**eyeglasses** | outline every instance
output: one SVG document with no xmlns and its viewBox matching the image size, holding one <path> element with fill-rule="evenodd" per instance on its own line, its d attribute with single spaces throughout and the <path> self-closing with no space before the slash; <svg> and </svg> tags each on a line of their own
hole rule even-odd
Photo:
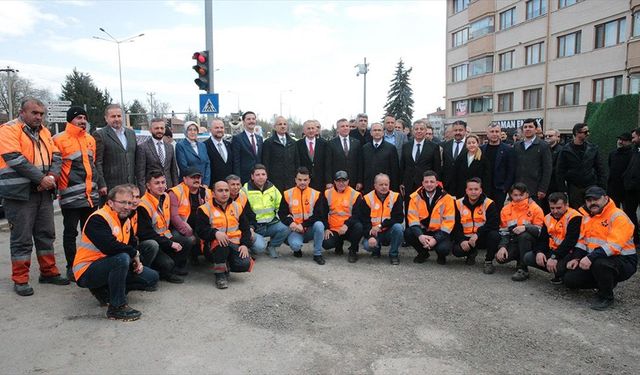
<svg viewBox="0 0 640 375">
<path fill-rule="evenodd" d="M 130 201 L 113 201 L 120 204 L 121 204 L 125 206 L 133 206 L 134 204 L 134 202 Z"/>
</svg>

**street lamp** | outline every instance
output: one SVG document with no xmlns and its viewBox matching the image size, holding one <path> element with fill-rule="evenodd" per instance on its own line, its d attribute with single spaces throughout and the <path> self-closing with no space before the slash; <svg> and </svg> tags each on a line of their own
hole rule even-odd
<svg viewBox="0 0 640 375">
<path fill-rule="evenodd" d="M 8 65 L 6 69 L 0 69 L 0 72 L 6 72 L 8 76 L 7 86 L 8 88 L 8 108 L 9 120 L 13 120 L 13 82 L 11 77 L 11 73 L 15 74 L 19 72 L 19 70 L 10 68 Z"/>
<path fill-rule="evenodd" d="M 124 106 L 123 94 L 122 81 L 121 58 L 120 51 L 120 44 L 124 43 L 133 42 L 137 38 L 144 36 L 144 33 L 120 40 L 118 40 L 115 38 L 103 28 L 99 28 L 100 31 L 104 33 L 112 39 L 106 39 L 102 37 L 97 36 L 93 36 L 93 38 L 109 42 L 116 43 L 117 47 L 118 61 L 119 75 L 120 89 L 121 105 Z"/>
<path fill-rule="evenodd" d="M 353 67 L 358 68 L 356 75 L 358 77 L 361 73 L 362 74 L 364 78 L 363 103 L 363 113 L 366 113 L 366 76 L 369 70 L 367 62 L 365 56 L 363 64 L 357 64 Z"/>
<path fill-rule="evenodd" d="M 288 89 L 286 90 L 281 90 L 280 93 L 280 105 L 279 107 L 280 111 L 279 115 L 281 116 L 283 115 L 282 102 L 282 94 L 286 92 L 293 92 L 293 90 L 292 89 Z"/>
</svg>

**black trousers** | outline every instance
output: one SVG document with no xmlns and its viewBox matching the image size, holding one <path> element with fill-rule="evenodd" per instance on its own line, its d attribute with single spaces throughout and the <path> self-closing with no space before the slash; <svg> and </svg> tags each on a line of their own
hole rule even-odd
<svg viewBox="0 0 640 375">
<path fill-rule="evenodd" d="M 406 228 L 404 233 L 405 241 L 415 249 L 418 254 L 422 255 L 426 255 L 429 250 L 425 249 L 420 242 L 418 237 L 413 232 L 410 227 Z M 446 256 L 450 254 L 452 249 L 452 243 L 451 239 L 447 235 L 447 238 L 437 242 L 436 246 L 430 250 L 435 251 L 437 255 L 442 256 Z M 429 232 L 423 229 L 422 234 L 433 236 L 434 232 Z"/>
<path fill-rule="evenodd" d="M 63 247 L 67 264 L 67 270 L 72 267 L 76 252 L 76 241 L 79 233 L 78 228 L 79 223 L 81 231 L 87 219 L 96 209 L 96 207 L 83 207 L 81 208 L 60 208 L 63 216 Z"/>
<path fill-rule="evenodd" d="M 339 235 L 337 232 L 333 231 L 333 235 L 327 239 L 323 241 L 322 246 L 325 250 L 334 248 L 339 249 L 343 249 L 343 245 L 346 238 L 350 243 L 349 251 L 353 251 L 357 252 L 359 243 L 363 235 L 363 226 L 359 221 L 350 227 L 348 229 L 343 235 Z"/>
<path fill-rule="evenodd" d="M 536 252 L 530 251 L 524 255 L 524 261 L 525 265 L 533 267 L 539 269 L 543 271 L 548 272 L 547 267 L 541 267 L 537 264 L 536 259 Z M 570 256 L 566 256 L 558 260 L 555 275 L 557 277 L 563 278 L 567 270 L 566 265 L 571 258 Z M 551 256 L 551 252 L 546 252 L 547 260 Z"/>
<path fill-rule="evenodd" d="M 140 242 L 138 248 L 141 254 L 141 260 L 144 265 L 158 272 L 161 277 L 165 277 L 168 275 L 173 273 L 173 270 L 176 264 L 172 258 L 165 252 L 160 250 L 158 243 L 154 240 L 146 240 Z"/>
<path fill-rule="evenodd" d="M 624 210 L 625 214 L 630 218 L 635 227 L 634 234 L 634 242 L 636 246 L 640 245 L 638 230 L 639 230 L 638 221 L 637 211 L 640 204 L 640 190 L 631 191 L 627 190 L 625 193 Z"/>
<path fill-rule="evenodd" d="M 632 256 L 613 256 L 609 257 L 597 258 L 592 264 L 589 270 L 585 270 L 578 268 L 571 270 L 567 270 L 563 279 L 566 286 L 572 289 L 583 289 L 598 288 L 597 295 L 604 298 L 613 298 L 613 290 L 617 283 L 628 279 L 636 272 L 637 264 L 628 258 Z"/>
<path fill-rule="evenodd" d="M 530 233 L 524 232 L 517 236 L 513 239 L 505 246 L 508 252 L 508 256 L 506 260 L 502 261 L 497 262 L 503 264 L 516 260 L 518 269 L 522 269 L 527 270 L 527 266 L 524 260 L 525 255 L 532 250 L 535 239 Z"/>
<path fill-rule="evenodd" d="M 499 245 L 500 237 L 498 231 L 487 231 L 489 232 L 484 232 L 479 235 L 475 247 L 470 250 L 481 248 L 485 248 L 486 252 L 485 261 L 492 261 L 494 258 L 497 251 Z M 463 251 L 460 245 L 461 241 L 453 244 L 452 250 L 452 254 L 457 257 L 465 257 L 469 255 L 469 252 Z M 466 240 L 469 238 L 466 238 L 462 241 Z"/>
<path fill-rule="evenodd" d="M 231 244 L 228 246 L 218 246 L 213 248 L 206 246 L 204 250 L 204 257 L 209 261 L 214 264 L 214 273 L 237 272 L 245 272 L 249 271 L 251 264 L 251 257 L 241 258 L 238 250 L 239 246 L 235 244 Z"/>
</svg>

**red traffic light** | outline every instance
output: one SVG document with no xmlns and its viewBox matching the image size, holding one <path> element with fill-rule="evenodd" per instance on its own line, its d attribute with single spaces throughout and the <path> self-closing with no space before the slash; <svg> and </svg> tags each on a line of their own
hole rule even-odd
<svg viewBox="0 0 640 375">
<path fill-rule="evenodd" d="M 207 91 L 207 93 L 210 89 L 209 78 L 209 64 L 208 59 L 209 55 L 209 51 L 199 51 L 201 52 L 196 52 L 192 55 L 192 59 L 196 60 L 196 64 L 192 67 L 195 72 L 199 75 L 194 81 L 200 90 Z"/>
<path fill-rule="evenodd" d="M 202 51 L 204 52 L 197 52 L 193 54 L 192 59 L 196 60 L 199 64 L 203 64 L 207 62 L 208 58 L 208 52 L 206 51 Z"/>
</svg>

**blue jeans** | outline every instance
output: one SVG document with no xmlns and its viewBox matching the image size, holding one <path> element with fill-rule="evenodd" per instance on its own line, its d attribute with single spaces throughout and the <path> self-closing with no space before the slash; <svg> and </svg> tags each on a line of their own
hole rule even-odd
<svg viewBox="0 0 640 375">
<path fill-rule="evenodd" d="M 134 273 L 131 269 L 131 259 L 129 255 L 125 253 L 119 253 L 119 254 L 99 259 L 91 264 L 77 281 L 79 287 L 95 289 L 107 286 L 109 290 L 110 297 L 109 301 L 112 306 L 117 307 L 121 306 L 127 303 L 126 294 L 127 290 L 139 290 L 154 286 L 157 284 L 159 277 L 158 273 L 150 268 L 144 267 L 142 273 L 138 274 Z"/>
<path fill-rule="evenodd" d="M 291 232 L 288 236 L 288 241 L 289 245 L 294 252 L 301 250 L 303 243 L 307 242 L 313 239 L 313 245 L 314 249 L 313 254 L 314 256 L 318 256 L 322 255 L 322 245 L 324 238 L 324 225 L 321 221 L 316 221 L 311 228 L 307 228 L 307 230 L 303 234 L 295 232 Z"/>
<path fill-rule="evenodd" d="M 397 223 L 393 224 L 391 228 L 385 231 L 378 234 L 377 239 L 377 246 L 374 248 L 370 248 L 368 243 L 368 239 L 365 238 L 363 241 L 363 245 L 364 249 L 368 252 L 373 252 L 371 251 L 379 252 L 383 244 L 385 246 L 390 245 L 389 254 L 390 257 L 398 257 L 399 253 L 398 249 L 401 244 L 403 240 L 403 231 L 402 224 Z"/>
<path fill-rule="evenodd" d="M 270 238 L 268 246 L 276 248 L 283 244 L 290 232 L 289 228 L 281 222 L 277 221 L 272 223 L 264 224 L 258 224 L 258 225 L 255 231 L 255 239 L 251 249 L 254 252 L 259 253 L 263 253 L 267 246 L 266 236 Z"/>
</svg>

